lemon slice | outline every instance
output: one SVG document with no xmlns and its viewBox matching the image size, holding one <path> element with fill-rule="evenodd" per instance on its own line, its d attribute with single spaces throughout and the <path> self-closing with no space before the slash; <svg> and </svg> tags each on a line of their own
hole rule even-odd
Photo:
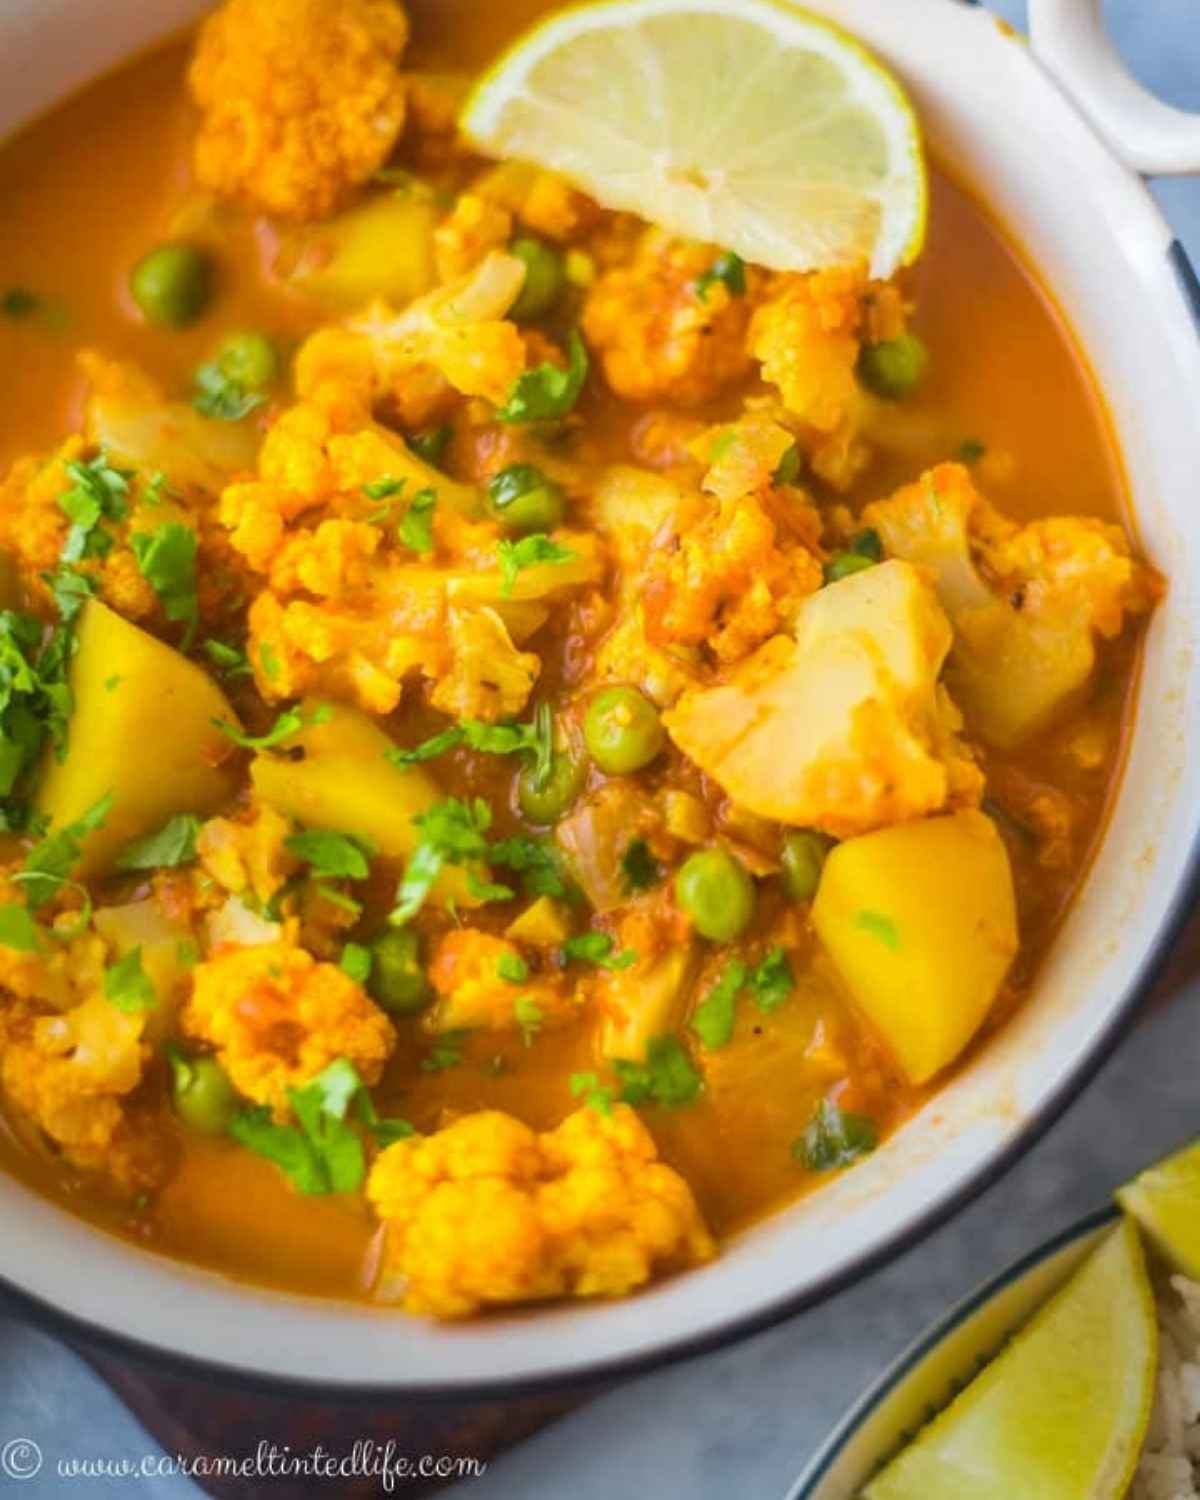
<svg viewBox="0 0 1200 1500">
<path fill-rule="evenodd" d="M 1200 1145 L 1199 1141 L 1147 1170 L 1117 1193 L 1117 1197 L 1122 1207 L 1136 1218 L 1162 1254 L 1182 1273 L 1192 1279 L 1200 1279 Z"/>
<path fill-rule="evenodd" d="M 782 0 L 610 0 L 565 11 L 528 33 L 486 74 L 465 103 L 460 123 L 467 137 L 489 155 L 531 161 L 566 176 L 608 208 L 628 210 L 677 234 L 735 251 L 747 261 L 778 270 L 806 270 L 867 261 L 873 275 L 884 278 L 919 255 L 925 234 L 927 179 L 919 127 L 910 101 L 896 79 L 862 45 L 832 24 Z"/>
<path fill-rule="evenodd" d="M 1157 1336 L 1153 1298 L 1135 1223 L 1126 1219 L 1013 1341 L 863 1492 L 864 1500 L 1109 1500 L 1126 1495 L 1146 1433 L 1157 1366 Z"/>
</svg>

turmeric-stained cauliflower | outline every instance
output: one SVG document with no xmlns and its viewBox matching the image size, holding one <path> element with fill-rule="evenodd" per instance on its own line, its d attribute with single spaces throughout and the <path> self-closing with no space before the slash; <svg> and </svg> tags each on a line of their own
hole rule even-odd
<svg viewBox="0 0 1200 1500">
<path fill-rule="evenodd" d="M 465 928 L 449 932 L 438 942 L 429 966 L 429 979 L 440 1000 L 426 1018 L 426 1027 L 437 1032 L 461 1029 L 523 1030 L 528 1038 L 543 1028 L 569 1020 L 577 1013 L 576 1004 L 559 978 L 532 974 L 515 943 L 475 929 Z"/>
<path fill-rule="evenodd" d="M 197 836 L 196 847 L 200 862 L 207 875 L 226 891 L 237 896 L 248 894 L 259 906 L 265 906 L 299 866 L 299 861 L 286 849 L 286 840 L 291 831 L 291 823 L 274 809 L 265 805 L 254 807 L 250 815 L 235 819 L 220 817 L 207 820 Z"/>
<path fill-rule="evenodd" d="M 366 1192 L 388 1231 L 379 1294 L 402 1300 L 408 1311 L 444 1318 L 465 1317 L 485 1307 L 565 1296 L 612 1297 L 626 1294 L 656 1275 L 702 1263 L 715 1249 L 685 1180 L 658 1160 L 650 1134 L 626 1105 L 616 1105 L 609 1116 L 587 1107 L 568 1117 L 556 1130 L 540 1135 L 510 1116 L 490 1110 L 468 1115 L 428 1138 L 402 1141 L 376 1159 Z"/>
<path fill-rule="evenodd" d="M 793 637 L 775 636 L 719 686 L 686 694 L 663 720 L 676 745 L 721 785 L 737 807 L 784 824 L 818 828 L 840 839 L 979 799 L 983 777 L 956 737 L 962 719 L 937 679 L 952 640 L 949 625 L 930 585 L 907 562 L 891 561 L 852 575 L 813 594 L 802 605 Z"/>
<path fill-rule="evenodd" d="M 250 947 L 220 949 L 195 969 L 193 992 L 181 1015 L 183 1032 L 212 1046 L 237 1090 L 256 1103 L 270 1106 L 280 1121 L 289 1118 L 288 1090 L 304 1085 L 338 1057 L 349 1060 L 367 1085 L 376 1083 L 396 1041 L 391 1023 L 344 971 L 332 964 L 317 962 L 308 952 L 285 940 Z"/>
<path fill-rule="evenodd" d="M 946 679 L 976 732 L 1001 748 L 1016 745 L 1048 724 L 1086 688 L 1095 667 L 1097 639 L 1119 635 L 1126 617 L 1147 612 L 1162 591 L 1154 570 L 1130 557 L 1127 539 L 1119 527 L 1091 517 L 1044 518 L 1020 526 L 1003 516 L 981 496 L 963 465 L 944 464 L 863 512 L 863 520 L 878 531 L 888 551 L 930 570 L 956 635 Z"/>
<path fill-rule="evenodd" d="M 0 1000 L 0 1084 L 15 1108 L 35 1125 L 74 1166 L 104 1174 L 120 1187 L 131 1190 L 152 1185 L 165 1164 L 160 1144 L 145 1120 L 131 1121 L 129 1098 L 139 1086 L 151 1050 L 144 1038 L 148 1013 L 119 1011 L 102 993 L 106 948 L 96 934 L 88 933 L 38 955 L 0 947 L 4 989 L 26 998 Z"/>
<path fill-rule="evenodd" d="M 196 177 L 203 186 L 281 216 L 304 220 L 326 216 L 386 160 L 405 122 L 405 84 L 397 67 L 409 36 L 406 16 L 395 0 L 229 0 L 202 26 L 190 70 L 190 88 L 203 117 L 193 150 Z"/>
<path fill-rule="evenodd" d="M 718 276 L 707 276 L 718 256 L 710 247 L 674 240 L 658 229 L 648 229 L 639 241 L 632 262 L 604 273 L 589 291 L 581 324 L 588 344 L 602 359 L 608 383 L 619 396 L 635 401 L 667 401 L 680 406 L 699 405 L 751 371 L 751 362 L 745 342 L 761 274 L 755 268 L 742 268 L 741 291 L 734 290 Z"/>
<path fill-rule="evenodd" d="M 90 384 L 82 433 L 68 438 L 54 455 L 17 460 L 0 486 L 0 547 L 15 559 L 30 599 L 54 609 L 46 577 L 65 562 L 89 580 L 101 599 L 126 617 L 159 628 L 167 623 L 161 599 L 143 570 L 137 553 L 166 528 L 195 536 L 195 585 L 200 619 L 215 623 L 240 588 L 239 563 L 212 512 L 211 499 L 230 475 L 253 464 L 258 438 L 250 426 L 207 420 L 185 403 L 168 401 L 159 387 L 133 366 L 107 361 L 88 351 L 79 358 Z"/>
</svg>

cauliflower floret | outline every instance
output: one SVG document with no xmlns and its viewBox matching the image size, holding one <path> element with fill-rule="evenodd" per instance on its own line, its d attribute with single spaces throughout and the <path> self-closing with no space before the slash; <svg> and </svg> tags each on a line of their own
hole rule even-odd
<svg viewBox="0 0 1200 1500">
<path fill-rule="evenodd" d="M 589 347 L 601 356 L 609 384 L 618 395 L 636 401 L 666 401 L 682 407 L 704 403 L 734 381 L 750 374 L 751 362 L 746 339 L 760 273 L 754 268 L 745 268 L 746 290 L 735 296 L 721 279 L 714 279 L 701 290 L 698 283 L 717 255 L 710 247 L 672 240 L 661 230 L 648 228 L 637 246 L 631 264 L 608 271 L 597 280 L 588 293 L 581 324 Z"/>
<path fill-rule="evenodd" d="M 109 362 L 87 351 L 79 358 L 92 388 L 84 409 L 84 433 L 68 438 L 53 456 L 18 459 L 0 486 L 0 547 L 15 558 L 28 596 L 51 611 L 53 603 L 46 579 L 64 558 L 92 581 L 101 599 L 128 618 L 159 628 L 167 624 L 156 590 L 143 575 L 131 541 L 135 535 L 151 535 L 167 524 L 183 525 L 197 534 L 196 582 L 200 615 L 207 623 L 219 619 L 241 587 L 238 561 L 212 512 L 211 497 L 234 470 L 253 462 L 257 439 L 248 433 L 229 443 L 217 429 L 235 425 L 206 420 L 185 404 L 168 402 L 159 388 L 134 367 Z M 100 511 L 89 510 L 99 493 L 105 495 Z"/>
<path fill-rule="evenodd" d="M 189 74 L 190 88 L 203 116 L 193 152 L 196 177 L 202 185 L 226 196 L 241 196 L 257 208 L 303 221 L 326 216 L 385 161 L 404 126 L 406 89 L 397 67 L 409 36 L 405 13 L 393 0 L 228 0 L 201 28 Z"/>
<path fill-rule="evenodd" d="M 608 1117 L 589 1107 L 570 1115 L 556 1130 L 539 1135 L 509 1115 L 488 1111 L 468 1115 L 430 1137 L 399 1142 L 376 1159 L 366 1192 L 388 1231 L 379 1295 L 400 1298 L 408 1311 L 445 1318 L 465 1317 L 485 1307 L 565 1296 L 614 1297 L 627 1294 L 656 1275 L 702 1263 L 716 1252 L 685 1179 L 659 1161 L 652 1138 L 628 1105 L 616 1105 Z"/>
<path fill-rule="evenodd" d="M 564 242 L 575 238 L 596 223 L 600 214 L 598 206 L 589 198 L 556 174 L 530 164 L 505 161 L 491 169 L 473 184 L 472 192 L 479 197 L 502 208 L 528 228 L 553 240 Z"/>
<path fill-rule="evenodd" d="M 452 717 L 480 719 L 490 722 L 516 717 L 524 708 L 542 667 L 537 653 L 517 651 L 503 620 L 494 609 L 484 607 L 476 610 L 449 609 L 447 627 L 452 659 L 450 667 L 429 696 L 433 706 Z"/>
<path fill-rule="evenodd" d="M 450 282 L 472 271 L 490 252 L 507 244 L 512 232 L 512 216 L 505 208 L 474 193 L 463 193 L 458 197 L 450 214 L 438 227 L 433 235 L 438 275 L 443 282 Z"/>
<path fill-rule="evenodd" d="M 1152 569 L 1132 558 L 1122 529 L 1095 518 L 1048 518 L 1019 526 L 996 511 L 975 488 L 967 469 L 957 464 L 944 464 L 863 512 L 863 521 L 878 531 L 888 551 L 930 570 L 956 635 L 946 679 L 976 731 L 993 745 L 1010 748 L 1044 727 L 1087 686 L 1096 665 L 1096 638 L 1119 635 L 1127 617 L 1148 611 L 1161 592 L 1161 582 Z"/>
<path fill-rule="evenodd" d="M 428 1029 L 439 1032 L 467 1029 L 514 1030 L 521 1028 L 536 1030 L 568 1021 L 578 1013 L 577 1004 L 558 978 L 531 974 L 524 980 L 513 982 L 501 970 L 516 974 L 528 968 L 514 942 L 475 929 L 465 928 L 453 930 L 440 939 L 428 967 L 429 979 L 440 1000 L 424 1021 Z"/>
<path fill-rule="evenodd" d="M 979 799 L 983 778 L 955 736 L 962 721 L 937 679 L 952 640 L 949 625 L 932 589 L 911 564 L 893 561 L 856 573 L 808 597 L 796 621 L 795 638 L 776 636 L 737 669 L 726 684 L 686 695 L 663 719 L 673 741 L 725 790 L 739 808 L 786 824 L 819 828 L 840 839 Z"/>
<path fill-rule="evenodd" d="M 131 1123 L 126 1100 L 137 1089 L 151 1050 L 144 1040 L 145 1013 L 129 1014 L 117 1009 L 97 990 L 71 1009 L 45 1015 L 30 1007 L 16 1006 L 0 1014 L 0 1081 L 15 1107 L 33 1121 L 76 1167 L 103 1172 L 125 1188 L 151 1186 L 158 1176 L 163 1163 L 155 1141 Z"/>
<path fill-rule="evenodd" d="M 377 1082 L 397 1039 L 390 1021 L 342 969 L 319 961 L 287 940 L 250 947 L 220 949 L 194 970 L 194 990 L 181 1015 L 183 1032 L 214 1047 L 220 1061 L 237 1089 L 250 1100 L 271 1107 L 278 1121 L 290 1118 L 288 1090 L 304 1085 L 336 1059 L 346 1058 L 369 1087 Z"/>
<path fill-rule="evenodd" d="M 249 816 L 236 820 L 223 817 L 214 818 L 205 823 L 197 836 L 196 847 L 202 869 L 225 890 L 235 895 L 251 894 L 259 905 L 265 906 L 299 866 L 299 861 L 286 849 L 285 842 L 291 831 L 291 823 L 274 808 L 256 804 Z"/>
</svg>

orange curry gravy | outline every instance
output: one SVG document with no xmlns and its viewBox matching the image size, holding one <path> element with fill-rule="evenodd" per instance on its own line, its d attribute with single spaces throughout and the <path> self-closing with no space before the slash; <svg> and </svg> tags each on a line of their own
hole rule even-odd
<svg viewBox="0 0 1200 1500">
<path fill-rule="evenodd" d="M 78 424 L 83 385 L 74 357 L 80 346 L 138 362 L 172 392 L 181 392 L 225 332 L 253 326 L 291 347 L 325 318 L 269 279 L 270 233 L 231 212 L 221 254 L 219 292 L 207 316 L 183 332 L 150 330 L 135 315 L 124 287 L 128 270 L 147 246 L 180 231 L 172 218 L 185 195 L 193 117 L 183 82 L 186 54 L 182 42 L 145 57 L 73 99 L 0 150 L 0 287 L 32 287 L 50 308 L 50 316 L 0 320 L 0 365 L 10 373 L 0 411 L 0 473 L 20 454 L 51 449 Z M 1056 307 L 997 227 L 962 188 L 935 171 L 929 246 L 912 279 L 916 330 L 931 350 L 930 374 L 917 395 L 897 410 L 874 463 L 849 499 L 853 507 L 880 497 L 974 439 L 987 446 L 980 479 L 997 506 L 1015 516 L 1058 512 L 1121 517 L 1124 499 L 1121 468 L 1100 399 Z M 743 1004 L 732 1044 L 707 1059 L 706 1092 L 693 1108 L 646 1113 L 666 1160 L 683 1172 L 714 1232 L 727 1234 L 816 1184 L 789 1150 L 830 1082 L 805 1058 L 818 1026 L 853 1058 L 842 1101 L 892 1130 L 921 1103 L 851 1015 L 816 955 L 791 1001 L 768 1015 Z M 163 1105 L 163 1126 L 179 1136 L 179 1166 L 153 1203 L 132 1209 L 97 1201 L 94 1188 L 16 1135 L 2 1144 L 12 1170 L 106 1225 L 154 1247 L 253 1280 L 342 1297 L 365 1294 L 374 1224 L 362 1199 L 300 1197 L 271 1164 L 249 1152 L 177 1130 Z M 1095 770 L 1081 770 L 1062 728 L 1011 756 L 987 755 L 991 795 L 1002 806 L 1025 802 L 1044 779 L 1067 795 L 1076 821 L 1069 859 L 1049 862 L 1016 818 L 1006 825 L 1020 907 L 1023 948 L 992 1024 L 1021 999 L 1086 865 L 1111 790 L 1135 680 L 1136 631 L 1104 655 L 1095 693 L 1072 727 L 1100 747 Z M 576 1106 L 567 1084 L 571 1072 L 595 1068 L 589 1025 L 545 1033 L 527 1050 L 519 1035 L 471 1039 L 460 1067 L 422 1073 L 414 1023 L 401 1020 L 401 1045 L 377 1095 L 382 1113 L 400 1113 L 424 1131 L 455 1112 L 494 1106 L 548 1128 Z M 485 6 L 476 0 L 406 0 L 414 23 L 408 66 L 474 71 L 546 5 L 537 0 Z M 587 419 L 602 430 L 610 459 L 628 461 L 634 409 L 595 393 Z M 440 726 L 438 716 L 409 715 L 405 744 Z M 448 792 L 462 791 L 462 766 L 452 757 L 438 766 Z M 494 763 L 499 800 L 506 801 L 510 766 Z M 760 919 L 778 897 L 760 897 Z M 552 686 L 556 654 L 545 665 Z"/>
</svg>

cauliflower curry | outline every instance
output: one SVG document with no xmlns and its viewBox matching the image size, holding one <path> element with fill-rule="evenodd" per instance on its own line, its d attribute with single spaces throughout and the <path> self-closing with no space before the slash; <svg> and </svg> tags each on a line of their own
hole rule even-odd
<svg viewBox="0 0 1200 1500">
<path fill-rule="evenodd" d="M 0 153 L 0 354 L 13 379 L 0 412 L 0 1079 L 9 1170 L 137 1242 L 248 1278 L 452 1318 L 531 1299 L 617 1296 L 713 1256 L 720 1239 L 870 1153 L 1024 999 L 1096 840 L 1119 767 L 1142 626 L 1162 586 L 1123 530 L 1121 470 L 1097 395 L 1053 304 L 969 194 L 936 173 L 930 241 L 919 267 L 879 284 L 857 266 L 781 275 L 603 208 L 536 166 L 475 157 L 455 132 L 468 79 L 542 6 L 421 0 L 227 0 L 195 32 L 67 103 Z"/>
</svg>

